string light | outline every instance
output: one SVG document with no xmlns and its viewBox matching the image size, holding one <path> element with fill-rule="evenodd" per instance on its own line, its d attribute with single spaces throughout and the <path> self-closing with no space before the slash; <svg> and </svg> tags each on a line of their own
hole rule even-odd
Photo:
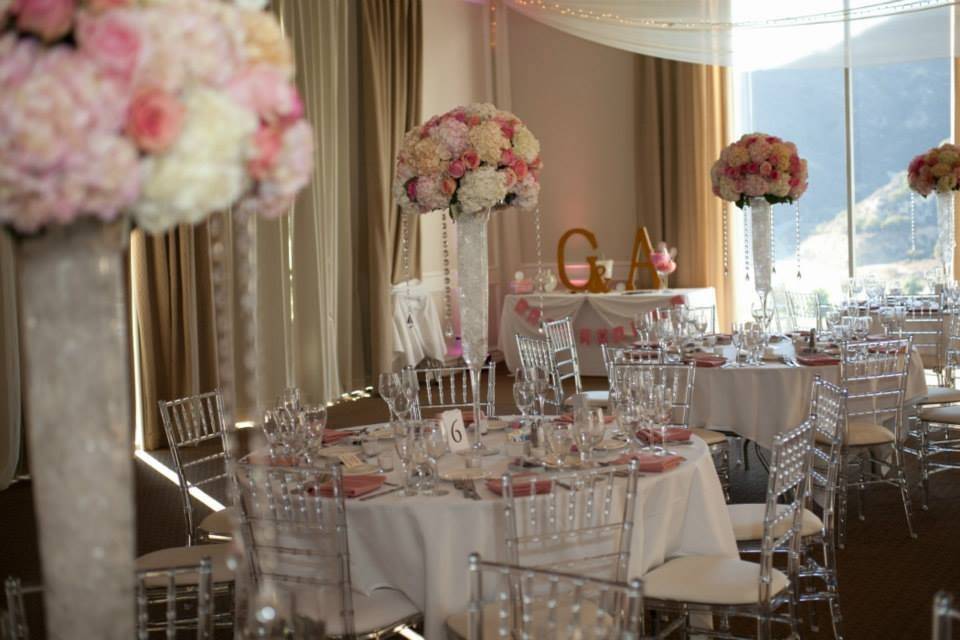
<svg viewBox="0 0 960 640">
<path fill-rule="evenodd" d="M 443 259 L 444 301 L 444 334 L 446 338 L 451 339 L 454 337 L 454 329 L 452 316 L 451 282 L 449 248 L 449 241 L 448 222 L 446 213 L 442 213 L 442 228 L 441 232 Z"/>
<path fill-rule="evenodd" d="M 751 212 L 745 209 L 744 210 L 744 250 L 745 268 L 746 280 L 750 281 L 750 273 L 752 266 L 752 262 L 750 240 L 752 237 L 752 227 Z"/>
<path fill-rule="evenodd" d="M 722 207 L 722 247 L 723 269 L 723 274 L 726 279 L 729 273 L 729 257 L 728 236 L 729 232 L 728 225 L 728 206 L 726 201 L 724 201 Z"/>
<path fill-rule="evenodd" d="M 796 279 L 801 280 L 801 257 L 800 253 L 801 249 L 800 226 L 800 209 L 799 198 L 795 202 L 795 255 L 797 271 Z"/>
<path fill-rule="evenodd" d="M 411 300 L 410 285 L 411 274 L 410 270 L 409 247 L 409 214 L 401 213 L 402 241 L 402 253 L 403 271 L 405 279 L 405 294 L 406 292 L 405 305 L 407 308 L 407 314 L 406 323 L 408 327 L 413 328 L 414 324 L 409 304 Z"/>
<path fill-rule="evenodd" d="M 915 201 L 914 192 L 911 190 L 909 194 L 909 206 L 910 228 L 910 236 L 911 244 L 909 252 L 910 256 L 917 253 L 916 243 L 915 206 Z"/>
<path fill-rule="evenodd" d="M 540 323 L 539 332 L 543 334 L 543 297 L 546 281 L 542 266 L 542 237 L 541 214 L 540 208 L 537 207 L 534 214 L 536 238 L 537 266 L 537 280 L 536 278 L 538 293 L 538 305 L 540 313 Z"/>
</svg>

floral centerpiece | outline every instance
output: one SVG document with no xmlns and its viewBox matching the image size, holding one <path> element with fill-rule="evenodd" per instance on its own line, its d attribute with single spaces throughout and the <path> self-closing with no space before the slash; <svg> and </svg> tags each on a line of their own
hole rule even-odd
<svg viewBox="0 0 960 640">
<path fill-rule="evenodd" d="M 179 223 L 193 223 L 235 204 L 270 217 L 285 211 L 312 171 L 312 130 L 303 117 L 303 106 L 293 82 L 292 51 L 271 14 L 210 0 L 0 0 L 0 177 L 0 221 L 25 234 L 87 216 L 109 221 L 128 213 L 139 226 L 156 233 Z"/>
<path fill-rule="evenodd" d="M 540 144 L 528 128 L 514 115 L 489 104 L 474 104 L 456 108 L 440 116 L 435 116 L 405 134 L 397 157 L 394 191 L 397 202 L 407 215 L 448 209 L 457 229 L 459 298 L 460 302 L 460 338 L 464 359 L 470 369 L 475 415 L 480 415 L 480 373 L 488 354 L 488 275 L 487 222 L 491 210 L 507 206 L 528 210 L 536 207 L 539 198 Z M 484 445 L 481 436 L 482 428 L 476 428 L 474 439 L 468 454 L 474 456 L 496 453 Z"/>
<path fill-rule="evenodd" d="M 397 159 L 394 191 L 399 205 L 408 213 L 423 213 L 448 209 L 455 220 L 463 213 L 474 214 L 503 204 L 525 209 L 535 208 L 539 197 L 540 143 L 517 117 L 490 104 L 479 103 L 456 108 L 442 115 L 433 117 L 405 134 Z"/>
<path fill-rule="evenodd" d="M 766 304 L 767 296 L 771 290 L 773 265 L 772 236 L 773 216 L 771 204 L 791 203 L 799 199 L 808 187 L 807 161 L 800 158 L 795 144 L 765 133 L 749 133 L 724 148 L 711 169 L 712 188 L 715 195 L 742 208 L 749 207 L 751 211 L 744 219 L 748 235 L 752 237 L 752 245 L 755 288 Z"/>
<path fill-rule="evenodd" d="M 955 212 L 954 191 L 960 190 L 960 146 L 949 143 L 945 143 L 917 156 L 909 163 L 907 174 L 909 188 L 925 198 L 931 193 L 937 194 L 937 208 L 938 230 L 935 253 L 940 263 L 944 280 L 952 280 L 954 271 L 955 225 Z"/>
<path fill-rule="evenodd" d="M 660 242 L 655 250 L 650 257 L 650 261 L 658 275 L 660 283 L 660 288 L 666 289 L 669 275 L 673 273 L 677 267 L 675 259 L 677 252 L 677 248 L 669 248 L 665 242 Z"/>
</svg>

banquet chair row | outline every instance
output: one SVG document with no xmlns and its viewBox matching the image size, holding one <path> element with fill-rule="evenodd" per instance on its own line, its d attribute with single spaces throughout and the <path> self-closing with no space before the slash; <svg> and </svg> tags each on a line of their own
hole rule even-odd
<svg viewBox="0 0 960 640">
<path fill-rule="evenodd" d="M 143 640 L 161 635 L 168 640 L 185 637 L 182 632 L 196 632 L 189 634 L 199 640 L 212 640 L 217 619 L 213 586 L 213 571 L 210 557 L 204 557 L 198 565 L 192 565 L 136 571 L 136 639 Z M 4 640 L 29 640 L 31 636 L 26 614 L 24 594 L 42 594 L 41 587 L 23 588 L 18 578 L 8 577 L 5 583 L 6 610 L 3 614 L 0 637 Z M 185 577 L 196 586 L 187 592 L 181 587 Z"/>
</svg>

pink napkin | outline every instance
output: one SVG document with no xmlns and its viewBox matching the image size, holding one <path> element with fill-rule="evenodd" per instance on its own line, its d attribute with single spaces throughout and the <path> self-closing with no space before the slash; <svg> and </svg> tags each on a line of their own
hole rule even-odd
<svg viewBox="0 0 960 640">
<path fill-rule="evenodd" d="M 531 482 L 527 479 L 531 474 L 519 474 L 514 476 L 513 493 L 514 497 L 529 497 L 532 489 L 536 495 L 550 493 L 552 489 L 552 484 L 550 480 L 538 480 Z M 502 481 L 498 478 L 494 478 L 486 480 L 486 485 L 489 490 L 499 496 L 502 496 L 503 492 Z"/>
<path fill-rule="evenodd" d="M 708 354 L 697 354 L 684 359 L 687 364 L 693 363 L 698 367 L 712 368 L 724 365 L 727 361 L 726 357 Z"/>
<path fill-rule="evenodd" d="M 552 419 L 554 423 L 555 422 L 561 424 L 574 424 L 574 415 L 567 413 L 556 416 Z M 604 424 L 610 424 L 615 420 L 615 416 L 605 415 L 604 418 Z"/>
<path fill-rule="evenodd" d="M 731 344 L 732 340 L 731 334 L 718 333 L 715 334 L 716 340 L 716 344 L 723 345 Z"/>
<path fill-rule="evenodd" d="M 368 494 L 380 488 L 384 483 L 386 479 L 384 475 L 352 475 L 352 476 L 342 476 L 342 485 L 344 496 L 348 498 L 353 498 Z M 333 486 L 332 481 L 327 481 L 319 485 L 318 489 L 321 496 L 330 497 L 333 495 Z"/>
<path fill-rule="evenodd" d="M 797 362 L 806 366 L 827 366 L 839 364 L 840 360 L 836 356 L 828 354 L 812 354 L 808 355 L 797 355 L 796 358 Z"/>
<path fill-rule="evenodd" d="M 625 454 L 615 460 L 610 464 L 619 465 L 627 464 L 632 460 L 636 460 L 638 464 L 638 471 L 648 473 L 657 473 L 671 470 L 684 462 L 685 458 L 678 455 L 659 456 L 649 453 L 638 452 Z"/>
<path fill-rule="evenodd" d="M 322 441 L 324 445 L 334 444 L 345 438 L 351 437 L 356 435 L 355 433 L 350 431 L 324 430 Z"/>
<path fill-rule="evenodd" d="M 690 430 L 679 427 L 669 427 L 666 431 L 666 442 L 684 442 L 689 441 L 692 434 Z M 653 442 L 660 443 L 662 437 L 659 429 L 641 429 L 636 432 L 638 437 L 648 442 Z"/>
</svg>

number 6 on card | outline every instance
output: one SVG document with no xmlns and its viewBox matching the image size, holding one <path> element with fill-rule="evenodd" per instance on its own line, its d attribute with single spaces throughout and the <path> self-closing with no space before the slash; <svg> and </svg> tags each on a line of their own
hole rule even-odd
<svg viewBox="0 0 960 640">
<path fill-rule="evenodd" d="M 467 437 L 463 418 L 461 410 L 456 409 L 446 411 L 441 414 L 441 424 L 451 452 L 455 453 L 469 449 L 470 446 Z"/>
</svg>

